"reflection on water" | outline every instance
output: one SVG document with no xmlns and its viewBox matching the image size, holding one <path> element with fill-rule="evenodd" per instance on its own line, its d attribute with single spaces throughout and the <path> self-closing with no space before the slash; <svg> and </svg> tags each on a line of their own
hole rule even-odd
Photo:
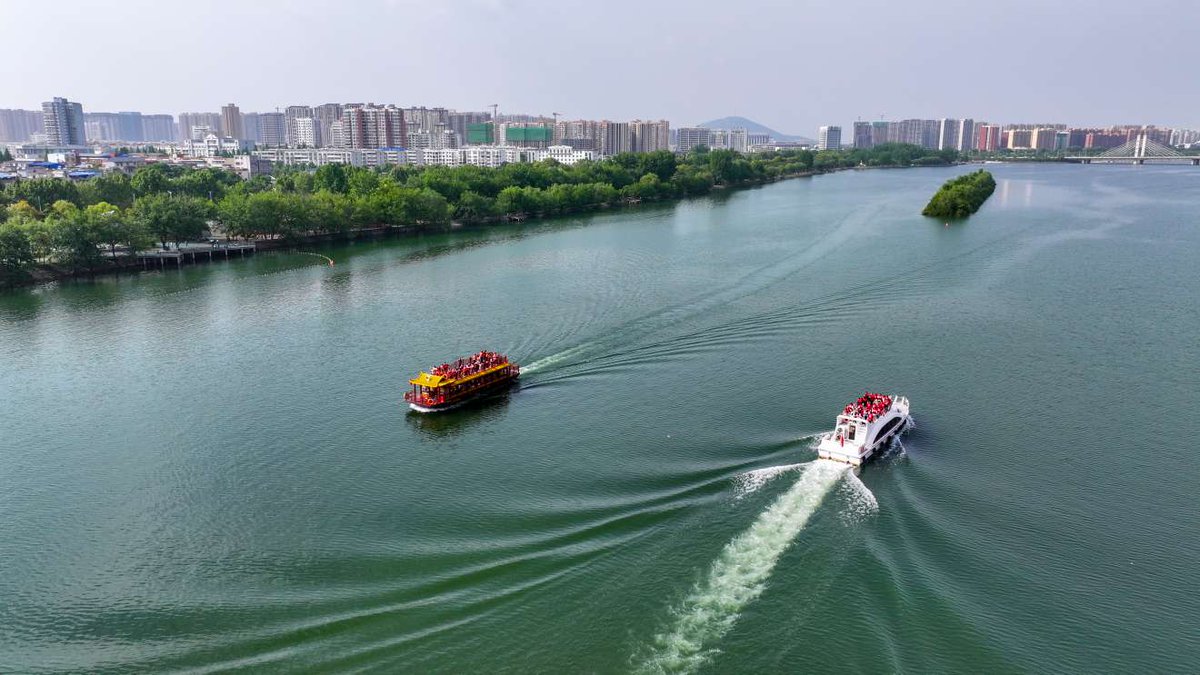
<svg viewBox="0 0 1200 675">
<path fill-rule="evenodd" d="M 505 414 L 516 386 L 509 389 L 472 401 L 461 407 L 440 413 L 420 413 L 409 409 L 405 403 L 406 421 L 411 427 L 425 435 L 442 438 L 455 436 L 486 423 L 498 421 Z"/>
</svg>

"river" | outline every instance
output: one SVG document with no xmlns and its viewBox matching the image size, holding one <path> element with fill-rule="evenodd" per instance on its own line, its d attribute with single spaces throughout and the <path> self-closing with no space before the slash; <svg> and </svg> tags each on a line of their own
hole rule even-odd
<svg viewBox="0 0 1200 675">
<path fill-rule="evenodd" d="M 1192 167 L 993 165 L 999 188 L 975 217 L 949 225 L 917 215 L 937 186 L 965 168 L 849 171 L 680 202 L 535 223 L 319 249 L 337 262 L 282 253 L 164 272 L 38 287 L 0 295 L 0 672 L 339 672 L 1186 672 L 1200 662 L 1200 527 L 1197 386 L 1200 376 L 1199 170 Z M 519 388 L 472 408 L 435 417 L 410 414 L 399 404 L 407 379 L 423 367 L 484 348 L 505 352 L 526 367 Z M 866 389 L 909 396 L 916 426 L 883 458 L 857 475 L 815 460 L 814 436 L 831 426 L 835 412 Z"/>
</svg>

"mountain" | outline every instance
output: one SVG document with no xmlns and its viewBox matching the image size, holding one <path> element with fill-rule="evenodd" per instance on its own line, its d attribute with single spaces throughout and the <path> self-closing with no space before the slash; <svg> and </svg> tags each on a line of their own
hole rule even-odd
<svg viewBox="0 0 1200 675">
<path fill-rule="evenodd" d="M 725 129 L 745 128 L 749 134 L 767 134 L 776 140 L 781 141 L 814 142 L 810 138 L 785 134 L 781 133 L 752 120 L 738 116 L 729 116 L 702 123 L 696 126 L 708 128 Z"/>
</svg>

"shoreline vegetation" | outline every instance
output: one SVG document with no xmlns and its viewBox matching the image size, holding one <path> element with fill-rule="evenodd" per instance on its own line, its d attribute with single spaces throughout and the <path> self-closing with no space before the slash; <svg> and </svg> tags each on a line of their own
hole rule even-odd
<svg viewBox="0 0 1200 675">
<path fill-rule="evenodd" d="M 377 169 L 336 165 L 318 167 L 277 167 L 274 175 L 245 180 L 225 170 L 155 164 L 140 168 L 130 176 L 115 172 L 80 182 L 52 177 L 17 181 L 0 188 L 0 287 L 140 269 L 136 253 L 215 238 L 227 241 L 254 241 L 262 248 L 283 248 L 307 242 L 332 241 L 393 232 L 407 234 L 444 231 L 454 226 L 483 226 L 498 222 L 517 222 L 563 214 L 591 212 L 612 207 L 703 196 L 719 189 L 745 187 L 850 168 L 948 166 L 960 160 L 957 152 L 932 150 L 905 144 L 887 144 L 869 149 L 829 151 L 790 150 L 744 155 L 733 151 L 698 148 L 682 157 L 668 151 L 619 154 L 610 158 L 567 166 L 553 161 L 507 164 L 499 168 L 391 166 Z"/>
<path fill-rule="evenodd" d="M 965 218 L 976 212 L 993 193 L 996 186 L 995 180 L 990 172 L 981 169 L 949 180 L 940 187 L 923 210 L 922 215 L 946 219 L 958 219 Z"/>
</svg>

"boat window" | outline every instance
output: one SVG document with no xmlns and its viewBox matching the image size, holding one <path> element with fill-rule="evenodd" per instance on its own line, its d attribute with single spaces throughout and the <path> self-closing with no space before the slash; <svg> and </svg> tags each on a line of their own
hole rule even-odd
<svg viewBox="0 0 1200 675">
<path fill-rule="evenodd" d="M 904 420 L 900 417 L 896 417 L 883 426 L 876 435 L 877 439 L 885 436 L 889 432 Z"/>
</svg>

